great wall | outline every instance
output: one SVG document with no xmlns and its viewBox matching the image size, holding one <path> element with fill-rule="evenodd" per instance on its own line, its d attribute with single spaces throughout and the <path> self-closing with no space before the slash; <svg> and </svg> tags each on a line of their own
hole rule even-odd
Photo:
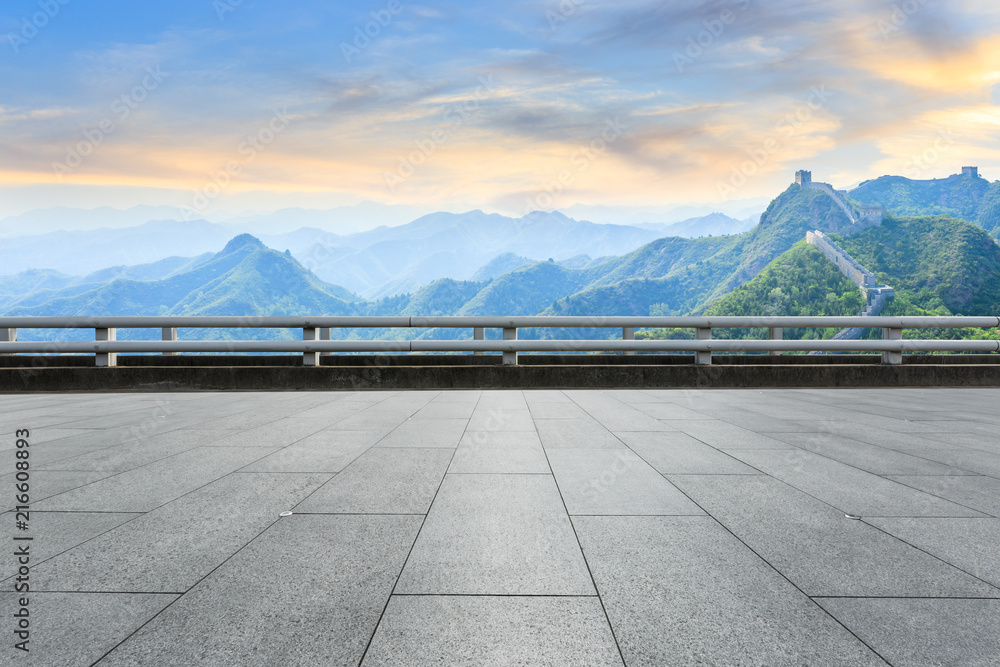
<svg viewBox="0 0 1000 667">
<path fill-rule="evenodd" d="M 826 236 L 823 232 L 817 230 L 806 233 L 806 241 L 815 247 L 840 270 L 842 274 L 857 285 L 865 299 L 866 303 L 859 316 L 878 316 L 888 302 L 894 295 L 894 289 L 886 285 L 880 285 L 875 275 L 866 269 L 838 245 Z M 860 339 L 863 330 L 859 328 L 841 330 L 834 339 Z"/>
<path fill-rule="evenodd" d="M 858 316 L 878 316 L 894 294 L 894 289 L 886 285 L 879 285 L 875 275 L 864 267 L 820 230 L 806 232 L 806 241 L 815 247 L 840 270 L 842 274 L 857 285 L 865 300 L 865 305 Z M 851 223 L 847 233 L 852 234 L 881 225 L 885 217 L 885 208 L 880 205 L 860 205 L 855 209 L 840 192 L 827 183 L 813 182 L 810 171 L 800 170 L 795 173 L 795 183 L 802 187 L 821 191 L 828 195 L 846 214 Z M 860 339 L 865 329 L 859 328 L 848 328 L 837 333 L 833 339 Z"/>
<path fill-rule="evenodd" d="M 829 183 L 813 182 L 811 171 L 800 170 L 795 173 L 795 183 L 805 188 L 817 190 L 824 192 L 840 207 L 851 222 L 850 233 L 856 233 L 875 226 L 880 226 L 884 220 L 886 210 L 880 205 L 857 205 L 857 210 L 845 199 L 846 192 L 835 190 Z"/>
<path fill-rule="evenodd" d="M 894 289 L 886 285 L 879 285 L 875 276 L 821 231 L 806 232 L 806 241 L 815 247 L 840 270 L 842 274 L 857 285 L 865 299 L 866 304 L 858 316 L 878 316 L 894 295 Z M 846 191 L 837 191 L 829 183 L 812 182 L 812 171 L 800 170 L 795 172 L 795 184 L 805 188 L 821 191 L 831 198 L 845 214 L 851 223 L 844 233 L 849 236 L 884 223 L 886 211 L 882 205 L 853 204 L 846 199 Z M 833 339 L 859 339 L 864 332 L 864 328 L 851 328 L 840 331 Z M 962 167 L 962 177 L 979 178 L 978 167 Z"/>
</svg>

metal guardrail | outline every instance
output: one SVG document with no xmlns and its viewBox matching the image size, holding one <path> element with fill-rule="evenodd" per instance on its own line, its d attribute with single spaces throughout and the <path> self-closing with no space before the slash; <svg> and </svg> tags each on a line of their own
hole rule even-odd
<svg viewBox="0 0 1000 667">
<path fill-rule="evenodd" d="M 94 354 L 97 366 L 115 366 L 117 353 L 160 353 L 164 354 L 220 352 L 231 353 L 271 352 L 302 353 L 305 366 L 319 365 L 319 354 L 342 352 L 444 352 L 503 353 L 503 364 L 516 365 L 518 352 L 661 352 L 694 351 L 696 365 L 710 365 L 712 352 L 755 352 L 816 351 L 881 352 L 884 364 L 900 364 L 903 352 L 954 351 L 977 352 L 1000 352 L 1000 340 L 902 340 L 903 328 L 1000 328 L 999 317 L 554 317 L 536 316 L 514 317 L 248 317 L 234 316 L 214 317 L 116 317 L 0 317 L 0 354 Z M 472 328 L 473 340 L 348 341 L 331 339 L 331 330 L 355 328 Z M 177 328 L 302 328 L 302 341 L 178 341 Z M 622 328 L 622 340 L 517 340 L 518 328 Z M 883 328 L 883 340 L 782 340 L 783 328 Z M 17 329 L 59 329 L 95 329 L 94 341 L 17 342 Z M 694 328 L 695 340 L 634 340 L 636 328 Z M 714 328 L 768 328 L 768 340 L 740 340 L 712 339 Z M 162 341 L 116 341 L 118 329 L 162 329 Z M 503 340 L 485 340 L 486 328 L 503 329 Z"/>
</svg>

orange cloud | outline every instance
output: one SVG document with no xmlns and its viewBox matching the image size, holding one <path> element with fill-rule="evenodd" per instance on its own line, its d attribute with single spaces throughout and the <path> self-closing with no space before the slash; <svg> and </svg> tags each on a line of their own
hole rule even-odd
<svg viewBox="0 0 1000 667">
<path fill-rule="evenodd" d="M 862 69 L 876 74 L 885 80 L 896 81 L 918 88 L 943 93 L 956 93 L 979 92 L 1000 82 L 1000 36 L 991 35 L 950 51 L 935 53 L 930 53 L 919 45 L 904 38 L 889 40 L 883 43 L 875 42 L 875 47 L 866 53 L 859 53 L 855 65 Z"/>
</svg>

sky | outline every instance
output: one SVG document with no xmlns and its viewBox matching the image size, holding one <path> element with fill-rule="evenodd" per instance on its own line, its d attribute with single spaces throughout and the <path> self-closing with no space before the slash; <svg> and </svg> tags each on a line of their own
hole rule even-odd
<svg viewBox="0 0 1000 667">
<path fill-rule="evenodd" d="M 0 7 L 0 216 L 57 206 L 172 206 L 198 216 L 224 211 L 335 207 L 366 201 L 439 210 L 480 209 L 512 215 L 579 205 L 621 207 L 715 204 L 774 197 L 792 181 L 795 169 L 812 169 L 814 179 L 842 188 L 885 174 L 937 179 L 976 164 L 985 178 L 1000 178 L 1000 4 L 993 0 L 714 0 L 700 1 L 588 0 L 477 2 L 210 0 L 5 0 Z"/>
</svg>

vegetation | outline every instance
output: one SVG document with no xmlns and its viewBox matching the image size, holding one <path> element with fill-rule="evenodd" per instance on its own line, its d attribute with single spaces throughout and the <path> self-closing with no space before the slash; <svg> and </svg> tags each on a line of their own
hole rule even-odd
<svg viewBox="0 0 1000 667">
<path fill-rule="evenodd" d="M 834 237 L 837 243 L 886 284 L 890 285 L 911 304 L 917 304 L 926 311 L 935 311 L 942 307 L 949 313 L 969 315 L 994 315 L 1000 311 L 1000 247 L 983 230 L 966 222 L 945 216 L 925 216 L 910 218 L 888 217 L 881 227 L 872 228 L 856 236 Z"/>
<path fill-rule="evenodd" d="M 883 283 L 894 286 L 896 296 L 882 313 L 891 316 L 993 315 L 1000 311 L 1000 248 L 981 228 L 947 216 L 900 218 L 889 216 L 881 227 L 872 228 L 853 236 L 830 236 Z M 797 316 L 834 316 L 857 315 L 863 306 L 860 291 L 814 248 L 800 241 L 770 264 L 750 281 L 714 302 L 704 313 L 715 316 Z M 966 329 L 906 330 L 907 338 L 998 339 L 998 330 Z M 837 330 L 785 330 L 784 337 L 792 339 L 802 336 L 830 338 Z M 762 330 L 718 330 L 716 337 L 761 338 L 767 334 Z M 648 338 L 690 338 L 690 331 L 657 330 L 643 333 Z M 656 305 L 650 314 L 670 314 Z M 877 337 L 881 332 L 871 329 L 867 337 Z"/>
<path fill-rule="evenodd" d="M 1000 180 L 992 183 L 990 187 L 984 195 L 978 208 L 976 223 L 992 235 L 992 237 L 1000 239 Z"/>
<path fill-rule="evenodd" d="M 711 316 L 856 316 L 865 305 L 860 290 L 815 248 L 802 240 L 772 262 L 753 279 L 712 304 L 703 314 Z M 718 329 L 714 335 L 720 338 L 764 338 L 768 332 L 758 329 Z M 789 329 L 782 333 L 788 339 L 830 337 L 837 330 Z M 676 339 L 681 333 L 675 330 L 657 330 L 646 333 L 645 338 L 659 338 Z"/>
<path fill-rule="evenodd" d="M 523 266 L 532 264 L 537 261 L 508 252 L 499 255 L 483 266 L 472 276 L 471 281 L 484 282 L 505 274 Z"/>
<path fill-rule="evenodd" d="M 567 269 L 556 263 L 546 261 L 523 266 L 495 279 L 487 284 L 456 313 L 460 315 L 536 315 L 563 295 L 575 293 L 589 282 L 590 276 L 589 270 Z"/>
<path fill-rule="evenodd" d="M 972 178 L 960 175 L 955 175 L 945 179 L 914 180 L 898 176 L 886 176 L 863 183 L 849 194 L 851 198 L 864 204 L 883 204 L 888 211 L 897 216 L 914 216 L 947 215 L 961 219 L 983 228 L 995 238 L 1000 237 L 1000 181 L 990 182 L 982 178 Z"/>
<path fill-rule="evenodd" d="M 863 307 L 860 291 L 814 248 L 803 241 L 806 231 L 822 229 L 898 294 L 884 314 L 994 315 L 1000 311 L 1000 248 L 981 227 L 948 216 L 888 217 L 883 225 L 848 237 L 848 217 L 825 193 L 792 185 L 772 202 L 755 229 L 738 235 L 697 238 L 661 238 L 619 257 L 590 258 L 583 256 L 565 262 L 533 261 L 514 254 L 499 255 L 477 274 L 482 280 L 437 280 L 411 293 L 367 302 L 342 287 L 323 282 L 287 253 L 272 250 L 250 235 L 235 237 L 220 253 L 192 258 L 171 258 L 152 264 L 107 269 L 82 278 L 50 271 L 31 271 L 0 280 L 0 311 L 10 315 L 297 315 L 666 315 L 856 315 Z M 854 191 L 861 197 L 889 192 L 898 207 L 926 205 L 915 198 L 937 193 L 939 205 L 969 214 L 959 196 L 978 197 L 975 209 L 981 220 L 996 220 L 1000 209 L 1000 189 L 979 179 L 947 179 L 927 191 L 895 177 L 868 182 Z M 469 337 L 469 330 L 449 329 L 431 332 L 402 330 L 365 331 L 360 334 L 379 338 L 434 337 Z M 620 330 L 519 331 L 521 337 L 618 337 Z M 690 338 L 690 330 L 638 332 L 637 337 Z M 717 337 L 762 337 L 763 330 L 719 330 Z M 785 330 L 785 337 L 830 337 L 835 331 Z M 237 336 L 295 337 L 295 331 L 244 331 Z M 942 336 L 996 336 L 996 331 L 938 332 Z M 218 332 L 191 331 L 185 337 L 208 337 Z M 138 332 L 138 337 L 158 336 L 158 332 Z M 906 332 L 912 336 L 936 332 Z M 337 332 L 356 337 L 360 332 Z"/>
<path fill-rule="evenodd" d="M 802 240 L 775 260 L 749 282 L 717 301 L 704 312 L 711 316 L 857 316 L 864 306 L 864 300 L 858 287 L 841 274 L 839 270 L 814 247 Z M 825 338 L 837 332 L 811 329 L 789 329 L 782 333 L 786 339 Z M 760 330 L 735 329 L 720 331 L 719 337 L 747 338 L 764 337 L 767 333 Z"/>
</svg>

